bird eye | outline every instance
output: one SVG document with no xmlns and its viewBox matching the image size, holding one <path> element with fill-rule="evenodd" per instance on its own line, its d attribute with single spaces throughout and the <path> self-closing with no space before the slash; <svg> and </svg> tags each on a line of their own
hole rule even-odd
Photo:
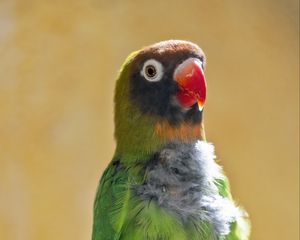
<svg viewBox="0 0 300 240">
<path fill-rule="evenodd" d="M 148 65 L 147 67 L 146 65 L 145 74 L 150 78 L 151 78 L 155 77 L 156 73 L 157 75 L 156 68 L 152 65 Z"/>
<path fill-rule="evenodd" d="M 160 81 L 163 75 L 163 67 L 161 63 L 153 59 L 149 59 L 144 63 L 142 71 L 141 70 L 141 75 L 147 80 L 151 82 L 153 82 Z"/>
</svg>

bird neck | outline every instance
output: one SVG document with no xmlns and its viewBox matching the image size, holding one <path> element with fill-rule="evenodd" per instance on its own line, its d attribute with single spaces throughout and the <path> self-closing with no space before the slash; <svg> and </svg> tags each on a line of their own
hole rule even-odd
<svg viewBox="0 0 300 240">
<path fill-rule="evenodd" d="M 169 142 L 173 141 L 186 142 L 193 142 L 196 140 L 206 140 L 205 135 L 204 124 L 203 122 L 199 123 L 188 123 L 184 122 L 177 126 L 171 125 L 169 122 L 165 121 L 161 121 L 163 122 L 157 122 L 155 125 L 155 132 L 158 137 L 166 140 Z"/>
<path fill-rule="evenodd" d="M 142 114 L 136 109 L 123 104 L 122 107 L 115 112 L 115 136 L 117 143 L 115 154 L 115 156 L 120 158 L 125 163 L 140 162 L 145 161 L 152 155 L 157 152 L 166 144 L 172 142 L 193 143 L 198 140 L 205 140 L 204 122 L 192 124 L 184 122 L 177 125 L 172 125 L 166 121 L 160 121 L 159 119 L 146 115 Z"/>
</svg>

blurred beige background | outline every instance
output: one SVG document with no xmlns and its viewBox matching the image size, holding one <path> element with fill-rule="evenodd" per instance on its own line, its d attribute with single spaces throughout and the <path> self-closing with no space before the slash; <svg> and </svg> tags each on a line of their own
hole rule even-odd
<svg viewBox="0 0 300 240">
<path fill-rule="evenodd" d="M 204 1 L 114 0 L 110 1 L 98 0 L 0 0 L 0 240 L 42 240 L 90 239 L 92 220 L 92 209 L 94 196 L 100 175 L 112 157 L 115 144 L 113 138 L 113 93 L 116 74 L 125 57 L 132 51 L 157 41 L 174 38 L 191 40 L 202 46 L 208 57 L 207 73 L 208 95 L 205 117 L 208 140 L 215 143 L 218 155 L 231 181 L 234 197 L 249 211 L 253 227 L 252 240 L 298 240 L 299 207 L 298 156 L 298 79 L 299 75 L 298 62 L 298 2 L 294 0 L 256 0 L 250 1 L 216 0 Z"/>
</svg>

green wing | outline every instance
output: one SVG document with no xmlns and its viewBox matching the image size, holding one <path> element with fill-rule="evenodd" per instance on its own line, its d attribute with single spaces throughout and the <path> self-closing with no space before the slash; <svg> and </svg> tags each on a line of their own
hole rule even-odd
<svg viewBox="0 0 300 240">
<path fill-rule="evenodd" d="M 92 240 L 103 240 L 108 236 L 112 236 L 111 239 L 113 239 L 116 234 L 109 221 L 107 208 L 108 210 L 111 206 L 111 202 L 113 197 L 111 190 L 115 170 L 111 163 L 106 169 L 103 174 L 100 181 L 97 192 L 94 204 L 94 214 L 93 225 Z"/>
<path fill-rule="evenodd" d="M 129 196 L 130 192 L 128 188 L 128 176 L 127 171 L 120 169 L 119 161 L 113 160 L 106 169 L 101 178 L 98 188 L 94 204 L 94 220 L 92 236 L 92 240 L 120 240 L 120 234 L 124 224 L 128 209 Z"/>
</svg>

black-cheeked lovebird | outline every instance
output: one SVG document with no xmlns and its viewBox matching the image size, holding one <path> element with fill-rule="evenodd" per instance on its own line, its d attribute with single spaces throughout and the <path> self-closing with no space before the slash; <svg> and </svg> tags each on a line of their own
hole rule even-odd
<svg viewBox="0 0 300 240">
<path fill-rule="evenodd" d="M 203 120 L 203 110 L 206 98 L 206 82 L 204 71 L 206 60 L 204 53 L 197 45 L 187 41 L 170 40 L 157 43 L 130 54 L 121 68 L 116 84 L 115 97 L 115 129 L 116 149 L 112 160 L 103 174 L 98 188 L 94 206 L 94 219 L 92 240 L 247 240 L 249 235 L 249 223 L 246 212 L 235 205 L 230 193 L 229 184 L 221 168 L 215 161 L 214 146 L 205 140 Z"/>
</svg>

